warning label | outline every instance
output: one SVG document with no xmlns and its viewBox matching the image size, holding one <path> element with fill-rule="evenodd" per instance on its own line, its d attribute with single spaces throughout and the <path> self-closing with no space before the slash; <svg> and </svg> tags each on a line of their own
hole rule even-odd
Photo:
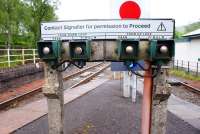
<svg viewBox="0 0 200 134">
<path fill-rule="evenodd" d="M 166 31 L 165 25 L 164 25 L 162 21 L 158 27 L 157 31 Z"/>
<path fill-rule="evenodd" d="M 41 39 L 44 40 L 60 40 L 81 39 L 171 39 L 173 38 L 174 30 L 174 20 L 150 20 L 145 19 L 141 20 L 92 20 L 76 21 L 72 21 L 50 22 L 45 23 L 47 22 L 41 24 Z"/>
</svg>

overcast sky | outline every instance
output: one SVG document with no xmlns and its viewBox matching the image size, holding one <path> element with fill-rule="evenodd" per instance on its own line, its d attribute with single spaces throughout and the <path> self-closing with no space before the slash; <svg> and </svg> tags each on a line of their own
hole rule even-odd
<svg viewBox="0 0 200 134">
<path fill-rule="evenodd" d="M 176 21 L 176 26 L 180 26 L 188 24 L 196 21 L 200 21 L 200 7 L 199 9 L 200 4 L 200 0 L 150 0 L 149 11 L 150 9 L 150 17 L 153 18 L 174 18 Z M 115 0 L 60 0 L 60 5 L 57 7 L 59 8 L 56 12 L 59 18 L 59 20 L 65 20 L 96 19 L 108 19 L 112 18 L 111 15 L 112 2 Z"/>
</svg>

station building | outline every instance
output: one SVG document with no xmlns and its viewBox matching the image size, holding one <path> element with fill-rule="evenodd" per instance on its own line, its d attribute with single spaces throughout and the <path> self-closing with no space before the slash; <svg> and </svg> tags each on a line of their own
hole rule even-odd
<svg viewBox="0 0 200 134">
<path fill-rule="evenodd" d="M 193 31 L 184 35 L 182 39 L 176 40 L 175 51 L 175 60 L 183 61 L 196 62 L 200 62 L 200 29 Z"/>
</svg>

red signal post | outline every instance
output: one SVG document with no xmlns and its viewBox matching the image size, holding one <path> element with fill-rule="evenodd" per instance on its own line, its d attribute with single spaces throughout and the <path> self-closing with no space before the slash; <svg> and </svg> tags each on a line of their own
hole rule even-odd
<svg viewBox="0 0 200 134">
<path fill-rule="evenodd" d="M 141 134 L 150 134 L 151 130 L 151 124 L 152 100 L 152 93 L 153 89 L 152 85 L 153 85 L 152 72 L 151 64 L 149 61 L 145 61 L 146 66 L 150 66 L 148 70 L 144 72 L 147 77 L 144 78 L 144 87 L 143 94 L 142 109 L 141 120 L 142 118 L 141 125 Z M 141 15 L 141 9 L 139 5 L 136 2 L 132 1 L 126 1 L 121 5 L 119 10 L 119 14 L 122 20 L 123 19 L 139 19 Z"/>
</svg>

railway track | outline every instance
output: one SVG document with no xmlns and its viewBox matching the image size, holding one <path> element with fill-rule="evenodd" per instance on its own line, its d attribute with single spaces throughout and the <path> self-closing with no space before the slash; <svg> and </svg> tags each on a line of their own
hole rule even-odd
<svg viewBox="0 0 200 134">
<path fill-rule="evenodd" d="M 186 88 L 192 92 L 196 93 L 200 95 L 200 89 L 199 89 L 188 84 L 183 82 L 179 81 L 180 84 L 186 87 L 188 87 Z"/>
<path fill-rule="evenodd" d="M 79 71 L 63 77 L 63 80 L 66 81 L 75 77 L 76 77 L 81 74 L 85 72 L 98 67 L 100 69 L 96 69 L 99 70 L 92 73 L 78 82 L 78 83 L 73 84 L 70 88 L 73 88 L 78 86 L 89 81 L 96 76 L 102 72 L 110 66 L 110 64 L 101 63 L 97 63 L 99 64 L 96 64 L 92 66 L 86 68 Z M 41 86 L 37 88 L 36 88 L 22 94 L 20 94 L 16 96 L 2 102 L 0 102 L 0 108 L 1 110 L 6 108 L 15 103 L 30 97 L 42 91 L 42 86 Z M 101 66 L 103 67 L 100 67 Z"/>
<path fill-rule="evenodd" d="M 181 85 L 185 87 L 187 88 L 185 89 L 188 89 L 190 91 L 200 95 L 200 89 L 199 89 L 188 84 L 184 82 L 177 80 L 172 81 L 174 82 L 169 82 L 170 85 L 175 86 Z"/>
</svg>

